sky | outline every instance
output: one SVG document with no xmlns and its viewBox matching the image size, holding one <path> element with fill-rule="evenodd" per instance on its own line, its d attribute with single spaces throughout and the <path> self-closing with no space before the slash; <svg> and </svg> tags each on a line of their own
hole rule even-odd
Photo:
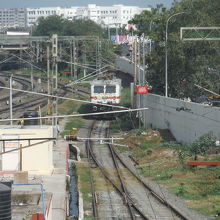
<svg viewBox="0 0 220 220">
<path fill-rule="evenodd" d="M 157 3 L 158 4 L 163 4 L 167 7 L 170 7 L 173 1 L 174 0 L 0 0 L 0 8 L 9 8 L 30 7 L 54 7 L 58 6 L 62 7 L 79 6 L 85 6 L 89 4 L 94 4 L 102 6 L 109 6 L 115 4 L 120 4 L 134 6 L 138 6 L 143 8 L 151 6 L 155 7 Z"/>
</svg>

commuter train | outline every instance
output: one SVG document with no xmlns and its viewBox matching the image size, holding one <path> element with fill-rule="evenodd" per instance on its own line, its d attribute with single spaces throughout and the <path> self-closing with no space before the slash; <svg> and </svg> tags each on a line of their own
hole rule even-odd
<svg viewBox="0 0 220 220">
<path fill-rule="evenodd" d="M 111 111 L 112 107 L 107 105 L 114 105 L 120 104 L 121 98 L 121 79 L 115 78 L 113 74 L 106 74 L 102 77 L 96 79 L 90 82 L 91 88 L 91 93 L 90 100 L 93 105 L 92 109 L 94 113 L 95 112 L 100 112 Z M 106 105 L 100 105 L 101 104 L 108 104 Z"/>
</svg>

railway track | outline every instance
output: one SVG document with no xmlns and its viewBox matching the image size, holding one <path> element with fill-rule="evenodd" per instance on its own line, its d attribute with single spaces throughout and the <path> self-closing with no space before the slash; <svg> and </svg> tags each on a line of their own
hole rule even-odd
<svg viewBox="0 0 220 220">
<path fill-rule="evenodd" d="M 31 108 L 35 108 L 39 106 L 43 107 L 43 106 L 47 105 L 48 98 L 46 97 L 39 96 L 34 98 L 28 99 L 26 98 L 26 94 L 20 91 L 13 91 L 13 99 L 14 101 L 16 97 L 18 101 L 19 99 L 19 104 L 13 104 L 13 112 L 17 114 L 17 113 L 21 112 L 20 114 L 24 112 L 26 110 Z M 29 90 L 31 90 L 31 79 L 27 79 L 31 76 L 28 76 L 24 74 L 19 74 L 13 73 L 13 81 L 15 81 L 20 87 L 20 89 L 28 91 Z M 64 83 L 58 83 L 59 92 L 57 95 L 62 97 L 66 95 L 68 93 L 75 93 L 79 95 L 83 95 L 85 96 L 89 94 L 88 92 L 81 88 L 75 89 L 71 88 L 67 88 Z M 0 113 L 5 115 L 1 118 L 8 118 L 9 106 L 5 107 L 5 106 L 6 105 L 2 104 L 4 106 L 0 108 Z M 0 99 L 0 103 L 4 103 L 8 101 L 9 99 L 9 92 L 3 93 Z M 1 76 L 5 78 L 8 78 L 8 81 L 12 73 L 8 72 L 3 72 L 5 73 L 0 73 L 0 77 Z M 45 77 L 38 77 L 34 76 L 35 81 L 36 80 L 40 78 L 43 82 L 47 82 L 47 78 Z M 7 87 L 6 82 L 2 81 L 1 86 L 6 87 Z M 4 89 L 2 89 L 1 92 L 2 93 Z"/>
<path fill-rule="evenodd" d="M 32 108 L 32 109 L 37 107 L 40 106 L 42 107 L 46 105 L 47 103 L 48 98 L 46 97 L 39 96 L 35 98 L 27 98 L 26 94 L 20 91 L 14 91 L 13 94 L 13 101 L 15 97 L 16 98 L 20 100 L 19 102 L 21 103 L 17 104 L 13 104 L 13 110 L 14 114 L 20 115 L 17 117 L 19 117 L 23 114 L 25 110 Z M 29 90 L 31 90 L 31 83 L 29 79 L 25 79 L 23 74 L 21 77 L 19 74 L 14 74 L 13 77 L 13 81 L 14 81 L 21 87 L 20 89 L 28 91 Z M 0 107 L 0 112 L 3 117 L 1 118 L 8 118 L 9 106 L 1 108 Z M 6 92 L 6 94 L 0 98 L 0 103 L 5 103 L 8 99 L 9 101 L 9 96 Z M 57 95 L 64 96 L 69 91 L 65 90 L 61 90 L 61 92 Z M 1 75 L 4 77 L 6 77 L 8 76 L 4 74 L 0 74 Z M 3 82 L 2 85 L 7 87 Z"/>
<path fill-rule="evenodd" d="M 170 204 L 166 199 L 156 192 L 149 186 L 131 169 L 126 164 L 115 149 L 111 144 L 107 144 L 101 145 L 92 143 L 89 139 L 86 143 L 87 154 L 91 165 L 91 167 L 97 166 L 102 174 L 106 180 L 117 192 L 121 197 L 122 202 L 126 207 L 127 212 L 126 217 L 121 216 L 121 213 L 114 214 L 120 219 L 133 219 L 160 220 L 166 219 L 167 220 L 188 220 L 192 218 L 188 217 L 178 209 Z M 96 192 L 97 190 L 95 186 L 96 184 L 92 182 L 93 207 L 93 211 L 95 219 L 109 219 L 110 216 L 103 217 L 103 212 L 100 207 L 100 201 L 97 201 L 99 193 Z M 98 137 L 109 137 L 109 125 L 102 127 L 99 126 L 94 122 L 89 134 L 89 137 L 93 137 L 98 130 Z M 98 122 L 104 124 L 109 122 Z M 91 182 L 95 181 L 93 176 Z M 113 220 L 115 216 L 111 216 Z M 122 210 L 126 210 L 123 207 Z M 92 174 L 92 170 L 90 173 Z"/>
<path fill-rule="evenodd" d="M 30 90 L 31 86 L 31 84 L 29 80 L 27 79 L 22 78 L 17 76 L 15 76 L 13 77 L 13 81 L 15 81 L 20 87 L 21 85 L 21 89 L 24 90 Z M 7 94 L 3 95 L 2 95 L 0 99 L 0 102 L 3 102 L 9 99 L 9 95 Z M 13 95 L 14 99 L 16 97 L 18 97 L 22 95 L 22 92 L 17 91 L 16 93 L 14 90 Z M 2 80 L 2 84 L 1 86 L 7 87 L 5 82 L 3 81 Z M 1 76 L 5 77 L 5 75 L 1 74 L 0 75 Z M 1 89 L 1 93 L 2 91 L 4 89 Z"/>
</svg>

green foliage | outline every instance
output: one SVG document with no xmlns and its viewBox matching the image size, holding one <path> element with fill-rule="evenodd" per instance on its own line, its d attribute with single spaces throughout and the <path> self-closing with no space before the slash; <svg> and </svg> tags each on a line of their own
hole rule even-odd
<svg viewBox="0 0 220 220">
<path fill-rule="evenodd" d="M 168 180 L 172 178 L 173 177 L 173 173 L 169 171 L 165 171 L 167 172 L 164 172 L 160 174 L 157 175 L 157 176 L 153 179 L 157 181 L 160 180 Z"/>
<path fill-rule="evenodd" d="M 185 165 L 185 161 L 186 159 L 190 154 L 189 152 L 190 146 L 186 145 L 182 145 L 175 142 L 166 142 L 161 145 L 162 146 L 168 147 L 174 150 L 174 153 L 175 151 L 178 155 L 179 160 L 183 167 Z"/>
<path fill-rule="evenodd" d="M 220 67 L 219 61 L 220 57 L 220 46 L 218 42 L 214 41 L 181 41 L 179 34 L 180 27 L 196 27 L 200 26 L 204 27 L 219 26 L 220 20 L 219 9 L 220 11 L 220 0 L 184 0 L 180 1 L 174 1 L 173 6 L 169 9 L 165 9 L 163 5 L 158 5 L 150 11 L 145 11 L 135 17 L 129 22 L 135 24 L 138 29 L 137 33 L 140 35 L 143 33 L 155 41 L 154 51 L 149 54 L 147 58 L 148 67 L 147 78 L 153 88 L 153 92 L 159 94 L 164 94 L 165 86 L 164 76 L 165 68 L 164 64 L 165 62 L 165 40 L 166 24 L 169 18 L 168 29 L 168 41 L 167 45 L 168 59 L 168 75 L 169 95 L 179 98 L 188 97 L 195 98 L 204 94 L 209 96 L 209 93 L 202 91 L 194 86 L 194 84 L 198 84 L 206 88 L 218 93 L 219 85 L 215 82 L 220 80 L 219 79 L 218 71 Z M 176 15 L 171 18 L 171 16 L 180 12 L 187 12 L 185 13 Z"/>
<path fill-rule="evenodd" d="M 39 18 L 38 23 L 33 29 L 33 35 L 36 36 L 49 36 L 53 34 L 56 34 L 66 36 L 91 36 L 89 35 L 98 36 L 102 36 L 103 34 L 103 30 L 101 26 L 90 20 L 83 19 L 79 19 L 71 21 L 68 20 L 56 15 L 52 15 L 47 17 L 46 18 L 42 17 Z"/>
<path fill-rule="evenodd" d="M 22 218 L 22 220 L 26 220 L 31 219 L 29 218 L 33 215 L 32 214 L 31 210 L 27 210 L 29 211 L 24 215 L 26 216 Z"/>
<path fill-rule="evenodd" d="M 179 196 L 183 196 L 185 192 L 185 190 L 184 183 L 180 183 L 178 189 L 177 195 Z"/>
<path fill-rule="evenodd" d="M 118 115 L 117 120 L 114 122 L 112 124 L 113 131 L 116 130 L 128 131 L 134 129 L 138 124 L 138 119 L 137 119 L 135 114 L 133 113 L 128 114 L 120 113 L 122 114 Z"/>
<path fill-rule="evenodd" d="M 123 106 L 128 108 L 131 107 L 131 93 L 129 88 L 123 88 L 121 91 L 121 105 L 123 105 Z"/>
<path fill-rule="evenodd" d="M 206 134 L 202 136 L 191 145 L 190 152 L 194 155 L 205 155 L 209 148 L 215 145 L 216 138 L 215 137 L 212 133 L 207 133 L 209 134 Z"/>
<path fill-rule="evenodd" d="M 113 48 L 113 52 L 118 55 L 122 55 L 123 49 L 123 45 L 114 45 Z"/>
<path fill-rule="evenodd" d="M 190 145 L 182 145 L 175 142 L 166 142 L 161 145 L 162 146 L 168 147 L 172 149 L 178 154 L 178 158 L 182 166 L 185 167 L 186 162 L 185 164 L 186 159 L 190 156 L 205 155 L 210 148 L 211 147 L 215 145 L 215 142 L 216 138 L 211 132 L 200 137 Z"/>
<path fill-rule="evenodd" d="M 84 124 L 84 123 L 83 119 L 74 117 L 74 118 L 68 120 L 68 122 L 65 126 L 65 128 L 63 132 L 62 131 L 60 135 L 61 135 L 63 138 L 65 134 L 66 135 L 70 133 L 70 131 L 73 131 L 73 128 L 81 128 Z"/>
</svg>

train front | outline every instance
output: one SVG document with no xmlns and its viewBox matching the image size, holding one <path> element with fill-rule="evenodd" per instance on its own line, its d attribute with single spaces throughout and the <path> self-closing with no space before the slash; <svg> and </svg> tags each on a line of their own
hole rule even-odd
<svg viewBox="0 0 220 220">
<path fill-rule="evenodd" d="M 93 111 L 96 112 L 101 112 L 113 110 L 111 106 L 105 106 L 105 103 L 106 104 L 111 105 L 115 105 L 120 104 L 121 96 L 121 80 L 119 79 L 105 80 L 101 79 L 103 80 L 95 80 L 91 82 L 91 101 L 93 104 Z M 98 105 L 100 104 L 104 104 L 104 105 Z"/>
</svg>

